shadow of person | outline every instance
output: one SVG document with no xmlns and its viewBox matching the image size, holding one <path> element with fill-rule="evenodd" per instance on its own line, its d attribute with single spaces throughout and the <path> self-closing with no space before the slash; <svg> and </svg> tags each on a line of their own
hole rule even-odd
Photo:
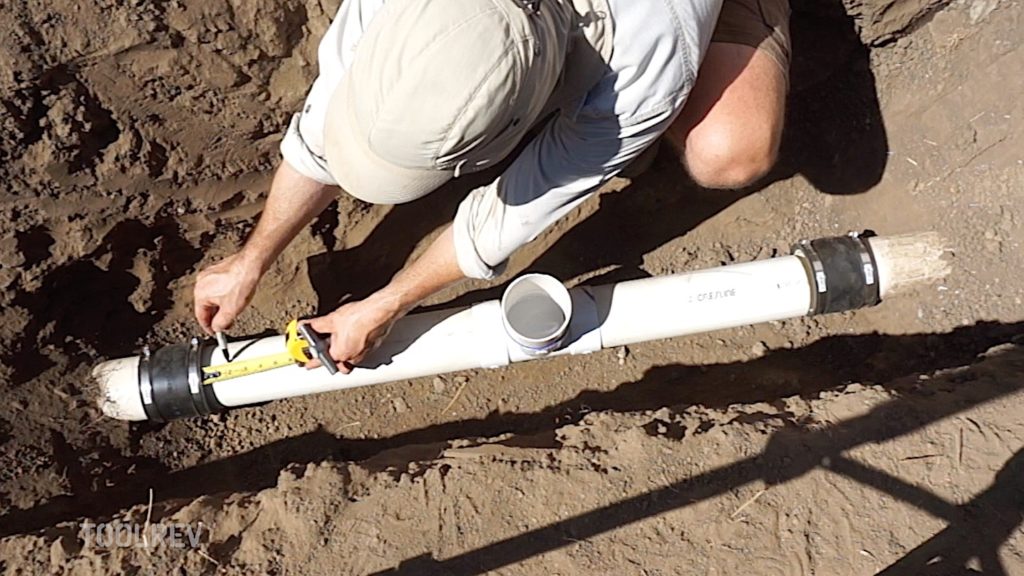
<svg viewBox="0 0 1024 576">
<path fill-rule="evenodd" d="M 875 77 L 870 67 L 869 50 L 860 40 L 852 19 L 838 0 L 792 0 L 791 34 L 792 38 L 791 90 L 787 105 L 787 118 L 778 164 L 766 182 L 771 182 L 801 174 L 819 191 L 835 195 L 859 194 L 867 191 L 881 180 L 888 158 L 888 143 L 877 95 Z"/>
<path fill-rule="evenodd" d="M 764 180 L 746 190 L 706 190 L 694 184 L 668 146 L 663 146 L 653 166 L 619 192 L 600 194 L 598 210 L 560 236 L 550 248 L 525 268 L 566 280 L 611 267 L 611 271 L 588 279 L 589 284 L 607 283 L 649 276 L 642 268 L 644 255 L 694 229 L 738 200 L 777 181 L 800 173 L 820 192 L 841 195 L 864 193 L 881 179 L 888 156 L 888 146 L 867 50 L 854 29 L 854 22 L 838 0 L 793 0 L 791 23 L 793 53 L 786 121 L 778 164 Z M 458 180 L 412 204 L 394 207 L 359 248 L 316 255 L 308 259 L 310 281 L 319 298 L 318 312 L 328 313 L 346 294 L 358 300 L 385 284 L 405 263 L 415 246 L 425 235 L 451 220 L 460 201 L 476 186 L 497 176 L 497 169 L 479 175 L 471 181 Z M 465 294 L 438 306 L 462 305 L 498 297 L 504 286 L 495 286 Z"/>
</svg>

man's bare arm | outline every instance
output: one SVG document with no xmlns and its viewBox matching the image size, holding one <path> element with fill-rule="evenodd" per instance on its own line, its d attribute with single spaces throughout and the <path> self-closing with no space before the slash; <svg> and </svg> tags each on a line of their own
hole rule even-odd
<svg viewBox="0 0 1024 576">
<path fill-rule="evenodd" d="M 388 285 L 364 300 L 345 304 L 330 314 L 310 321 L 311 326 L 319 332 L 331 334 L 330 355 L 340 363 L 341 371 L 347 372 L 371 351 L 376 348 L 387 335 L 393 323 L 414 308 L 424 299 L 465 277 L 457 262 L 452 228 L 449 226 L 428 248 L 424 254 L 396 275 Z M 310 367 L 320 366 L 318 362 L 311 362 Z"/>
<path fill-rule="evenodd" d="M 388 285 L 379 291 L 375 296 L 395 303 L 397 311 L 404 315 L 425 299 L 445 288 L 465 278 L 457 261 L 452 227 L 448 226 L 431 244 L 421 256 L 395 276 Z"/>
<path fill-rule="evenodd" d="M 196 318 L 204 330 L 209 333 L 230 328 L 237 316 L 251 300 L 260 279 L 273 262 L 302 229 L 317 215 L 325 209 L 336 196 L 337 189 L 305 177 L 283 161 L 277 170 L 259 222 L 242 249 L 237 253 L 203 270 L 198 277 L 194 293 Z"/>
<path fill-rule="evenodd" d="M 304 227 L 305 227 L 337 197 L 337 188 L 326 185 L 302 175 L 289 165 L 287 161 L 282 161 L 275 174 L 265 206 L 257 225 L 241 251 L 243 257 L 259 267 L 261 271 L 265 271 Z"/>
</svg>

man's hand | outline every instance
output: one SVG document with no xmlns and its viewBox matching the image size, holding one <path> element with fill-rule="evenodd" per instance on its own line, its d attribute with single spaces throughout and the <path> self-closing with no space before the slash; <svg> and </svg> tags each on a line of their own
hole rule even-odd
<svg viewBox="0 0 1024 576">
<path fill-rule="evenodd" d="M 200 325 L 207 334 L 229 329 L 236 318 L 252 299 L 262 274 L 259 266 L 246 259 L 241 252 L 223 260 L 205 269 L 199 274 L 194 291 L 195 315 Z"/>
<path fill-rule="evenodd" d="M 387 335 L 396 320 L 405 314 L 397 299 L 383 292 L 379 292 L 364 300 L 345 304 L 330 314 L 309 320 L 310 326 L 319 333 L 331 336 L 329 354 L 337 361 L 339 371 L 346 374 L 367 355 L 378 347 Z M 314 360 L 305 365 L 310 369 L 319 367 L 321 362 Z"/>
<path fill-rule="evenodd" d="M 298 233 L 304 227 L 334 199 L 337 190 L 300 174 L 286 162 L 282 162 L 276 171 L 266 203 L 256 227 L 242 251 L 206 269 L 199 275 L 194 292 L 196 317 L 203 330 L 209 334 L 230 328 L 236 317 L 249 303 L 264 272 Z"/>
<path fill-rule="evenodd" d="M 312 328 L 318 332 L 330 335 L 331 343 L 329 353 L 338 363 L 340 372 L 349 373 L 354 366 L 380 345 L 396 321 L 418 305 L 425 298 L 462 279 L 463 275 L 457 263 L 452 229 L 449 225 L 428 248 L 423 255 L 393 278 L 388 285 L 364 300 L 345 304 L 330 314 L 308 321 Z M 306 367 L 313 368 L 320 366 L 319 361 L 311 361 Z"/>
</svg>

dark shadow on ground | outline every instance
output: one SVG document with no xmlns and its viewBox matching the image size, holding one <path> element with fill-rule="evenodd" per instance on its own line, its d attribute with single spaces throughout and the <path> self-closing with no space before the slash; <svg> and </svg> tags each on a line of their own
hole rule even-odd
<svg viewBox="0 0 1024 576">
<path fill-rule="evenodd" d="M 984 574 L 1009 576 L 998 557 L 998 550 L 1024 520 L 1024 486 L 1020 481 L 1024 468 L 1024 450 L 1014 453 L 997 475 L 993 485 L 960 507 L 922 488 L 848 458 L 842 452 L 860 445 L 883 442 L 912 432 L 928 424 L 1021 389 L 1024 383 L 1009 375 L 1024 371 L 1024 349 L 1016 348 L 995 361 L 1006 371 L 1000 379 L 969 372 L 943 377 L 927 385 L 930 396 L 910 393 L 890 401 L 861 416 L 822 429 L 812 430 L 792 424 L 775 432 L 765 450 L 760 454 L 647 493 L 626 499 L 441 561 L 424 555 L 409 559 L 396 568 L 379 573 L 423 576 L 435 574 L 483 574 L 612 530 L 726 493 L 759 479 L 770 485 L 788 482 L 819 468 L 861 482 L 948 522 L 948 527 L 877 574 L 889 576 L 945 576 L 977 573 L 965 566 L 970 559 L 978 558 Z"/>
<path fill-rule="evenodd" d="M 418 243 L 437 228 L 453 219 L 459 202 L 472 190 L 496 177 L 499 173 L 495 169 L 454 180 L 433 193 L 410 204 L 394 206 L 363 242 L 355 247 L 340 251 L 330 250 L 307 258 L 309 279 L 318 297 L 317 314 L 323 314 L 332 311 L 343 301 L 350 298 L 358 300 L 364 298 L 383 286 L 402 268 Z M 335 204 L 316 223 L 318 227 L 323 225 L 344 226 L 345 222 L 336 223 L 330 211 L 338 208 Z"/>
<path fill-rule="evenodd" d="M 859 194 L 867 191 L 881 180 L 888 158 L 888 142 L 878 99 L 875 78 L 870 66 L 869 49 L 860 42 L 853 19 L 847 15 L 841 2 L 833 0 L 792 0 L 791 28 L 793 47 L 790 97 L 788 101 L 786 125 L 778 164 L 769 181 L 801 174 L 818 190 L 833 195 Z"/>
<path fill-rule="evenodd" d="M 973 574 L 1010 575 L 999 559 L 999 549 L 1021 524 L 1024 508 L 1024 450 L 1018 450 L 1003 466 L 992 485 L 968 502 L 956 508 L 948 518 L 951 522 L 946 528 L 914 549 L 885 569 L 879 572 L 877 576 L 949 576 Z M 981 572 L 967 567 L 967 562 L 977 558 Z"/>
<path fill-rule="evenodd" d="M 111 458 L 135 464 L 133 474 L 105 478 L 107 485 L 95 486 L 87 482 L 76 453 L 58 454 L 71 480 L 81 477 L 72 494 L 56 497 L 35 507 L 13 511 L 0 518 L 0 537 L 37 531 L 58 523 L 83 517 L 102 519 L 144 501 L 150 487 L 161 505 L 169 510 L 189 499 L 220 492 L 258 491 L 275 485 L 281 471 L 291 465 L 329 461 L 361 461 L 386 453 L 376 464 L 403 469 L 411 462 L 434 459 L 454 438 L 493 437 L 510 431 L 521 437 L 542 436 L 593 411 L 632 412 L 670 407 L 681 410 L 696 404 L 719 408 L 735 403 L 772 402 L 794 394 L 809 397 L 852 381 L 883 384 L 911 398 L 938 394 L 952 395 L 948 404 L 962 403 L 967 407 L 1024 386 L 1020 381 L 989 394 L 975 385 L 947 387 L 940 379 L 918 381 L 915 374 L 970 364 L 977 355 L 1024 332 L 1024 324 L 982 323 L 943 334 L 832 336 L 800 349 L 773 351 L 758 360 L 706 366 L 671 365 L 651 368 L 643 378 L 606 392 L 588 391 L 539 411 L 526 413 L 493 413 L 484 418 L 443 423 L 382 438 L 349 439 L 318 431 L 281 440 L 236 456 L 174 472 L 158 461 L 110 454 Z M 913 419 L 896 413 L 901 405 L 911 414 L 916 410 L 913 400 L 888 408 L 887 416 L 864 426 L 866 442 L 896 425 L 905 434 Z M 816 450 L 832 450 L 828 442 L 835 439 L 838 452 L 856 439 L 856 432 L 844 435 L 819 437 Z M 944 412 L 918 415 L 920 426 L 948 415 Z M 786 476 L 788 467 L 771 468 Z M 756 462 L 745 465 L 761 471 Z"/>
<path fill-rule="evenodd" d="M 94 361 L 97 356 L 111 356 L 138 349 L 139 342 L 173 305 L 169 283 L 189 271 L 202 258 L 202 251 L 184 239 L 176 221 L 165 219 L 151 225 L 135 220 L 121 222 L 108 232 L 95 251 L 44 273 L 38 289 L 19 293 L 11 304 L 25 308 L 30 320 L 17 347 L 5 352 L 0 361 L 14 368 L 13 385 L 24 384 L 55 364 L 45 352 L 49 347 L 59 350 L 75 365 Z M 31 238 L 19 237 L 19 244 L 31 245 L 37 257 L 48 257 L 53 239 L 49 231 L 40 228 L 32 231 Z M 131 302 L 140 285 L 148 290 L 142 312 Z M 135 259 L 143 257 L 146 277 L 140 278 Z"/>
</svg>

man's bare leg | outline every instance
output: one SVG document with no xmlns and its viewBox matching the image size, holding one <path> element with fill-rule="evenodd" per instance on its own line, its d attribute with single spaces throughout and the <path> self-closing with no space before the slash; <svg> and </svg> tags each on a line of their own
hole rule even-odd
<svg viewBox="0 0 1024 576">
<path fill-rule="evenodd" d="M 665 134 L 694 180 L 703 187 L 718 189 L 735 189 L 749 186 L 767 174 L 777 159 L 784 118 L 788 77 L 779 63 L 764 51 L 742 44 L 712 42 L 700 69 L 697 80 L 680 115 Z"/>
</svg>

